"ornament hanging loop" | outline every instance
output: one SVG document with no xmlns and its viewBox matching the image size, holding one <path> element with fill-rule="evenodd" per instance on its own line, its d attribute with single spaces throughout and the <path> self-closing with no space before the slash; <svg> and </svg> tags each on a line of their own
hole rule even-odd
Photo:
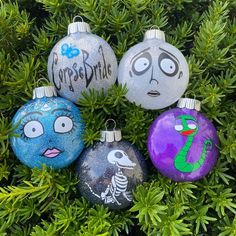
<svg viewBox="0 0 236 236">
<path fill-rule="evenodd" d="M 188 97 L 193 97 L 192 100 L 199 101 L 195 98 L 197 97 L 194 91 L 192 90 L 188 90 L 184 95 L 184 99 L 191 99 Z M 200 111 L 200 108 L 199 109 Z"/>
<path fill-rule="evenodd" d="M 106 120 L 105 124 L 106 130 L 101 131 L 100 141 L 103 142 L 108 142 L 110 143 L 116 141 L 120 141 L 122 139 L 121 130 L 116 130 L 116 123 L 114 119 L 110 119 Z M 108 125 L 110 121 L 111 124 L 111 122 L 113 123 L 113 127 L 112 130 L 108 130 Z"/>
<path fill-rule="evenodd" d="M 178 101 L 177 106 L 178 108 L 182 108 L 193 109 L 199 111 L 201 110 L 201 102 L 198 100 L 190 98 L 180 98 Z"/>
<path fill-rule="evenodd" d="M 75 15 L 77 16 L 74 16 L 73 21 L 73 23 L 77 21 L 76 20 L 78 17 L 81 21 L 79 22 L 84 22 L 83 18 L 79 15 Z"/>
<path fill-rule="evenodd" d="M 42 81 L 46 82 L 49 86 L 50 84 L 50 82 L 44 77 L 39 78 L 36 82 L 36 87 L 39 87 L 39 83 Z"/>
<path fill-rule="evenodd" d="M 184 94 L 184 98 L 188 98 L 189 96 L 193 96 L 193 99 L 196 99 L 196 95 L 194 91 L 193 90 L 189 90 Z"/>
<path fill-rule="evenodd" d="M 85 32 L 83 33 L 87 32 L 89 33 L 91 32 L 89 24 L 86 23 L 80 15 L 76 15 L 73 19 L 73 22 L 69 24 L 68 29 L 68 35 L 73 34 L 71 33 L 76 33 L 81 32 L 79 33 Z M 77 18 L 81 19 L 79 20 L 81 21 L 76 21 Z"/>
<path fill-rule="evenodd" d="M 144 41 L 150 39 L 158 39 L 164 41 L 165 41 L 165 35 L 164 31 L 160 30 L 160 29 L 157 25 L 153 25 L 150 29 L 145 32 L 144 37 Z"/>
<path fill-rule="evenodd" d="M 154 26 L 151 26 L 150 30 L 155 29 L 161 30 L 159 29 L 161 28 L 157 25 L 152 25 Z"/>
<path fill-rule="evenodd" d="M 115 130 L 116 126 L 116 124 L 115 120 L 110 118 L 111 119 L 107 119 L 105 123 L 105 127 L 107 132 L 108 130 L 109 121 L 111 123 L 112 121 L 113 125 L 113 128 L 111 129 Z"/>
<path fill-rule="evenodd" d="M 55 87 L 51 85 L 49 81 L 45 78 L 43 77 L 39 79 L 36 82 L 36 87 L 33 91 L 33 99 L 45 97 L 56 97 L 57 95 Z M 39 82 L 41 82 L 42 81 L 47 82 L 47 85 L 39 86 Z"/>
</svg>

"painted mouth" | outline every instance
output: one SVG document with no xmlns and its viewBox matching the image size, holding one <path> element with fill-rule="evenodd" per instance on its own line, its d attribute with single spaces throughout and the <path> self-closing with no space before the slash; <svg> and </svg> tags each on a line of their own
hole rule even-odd
<svg viewBox="0 0 236 236">
<path fill-rule="evenodd" d="M 152 90 L 147 93 L 147 94 L 152 97 L 156 97 L 161 95 L 160 94 L 157 90 Z"/>
<path fill-rule="evenodd" d="M 133 163 L 129 166 L 118 164 L 119 169 L 120 168 L 127 169 L 133 169 L 135 165 L 136 167 L 136 164 L 134 163 Z"/>
<path fill-rule="evenodd" d="M 62 154 L 62 151 L 56 148 L 52 148 L 54 149 L 48 149 L 43 153 L 43 157 L 44 156 L 48 158 L 54 158 L 60 154 L 61 152 Z"/>
<path fill-rule="evenodd" d="M 189 130 L 181 132 L 182 135 L 189 135 L 193 133 L 194 133 L 195 130 Z"/>
</svg>

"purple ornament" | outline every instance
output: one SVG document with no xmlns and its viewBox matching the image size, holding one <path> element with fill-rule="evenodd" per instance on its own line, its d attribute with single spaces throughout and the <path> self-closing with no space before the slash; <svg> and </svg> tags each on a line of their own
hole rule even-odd
<svg viewBox="0 0 236 236">
<path fill-rule="evenodd" d="M 195 181 L 207 175 L 216 163 L 218 154 L 217 145 L 219 143 L 216 130 L 212 123 L 202 114 L 198 112 L 200 109 L 200 102 L 193 99 L 183 98 L 179 100 L 178 108 L 172 109 L 161 114 L 154 122 L 150 128 L 148 138 L 148 151 L 154 165 L 163 175 L 176 181 Z"/>
</svg>

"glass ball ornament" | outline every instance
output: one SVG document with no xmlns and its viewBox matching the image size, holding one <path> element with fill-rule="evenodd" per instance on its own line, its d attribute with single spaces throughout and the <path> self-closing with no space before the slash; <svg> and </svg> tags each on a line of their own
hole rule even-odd
<svg viewBox="0 0 236 236">
<path fill-rule="evenodd" d="M 121 130 L 114 130 L 110 131 L 106 130 L 101 132 L 101 141 L 90 147 L 84 150 L 77 162 L 76 171 L 78 174 L 79 181 L 78 186 L 80 193 L 93 204 L 102 204 L 110 209 L 115 210 L 127 208 L 133 201 L 132 192 L 138 184 L 141 184 L 146 178 L 147 173 L 146 164 L 142 155 L 135 146 L 126 141 L 122 140 L 121 134 Z"/>
<path fill-rule="evenodd" d="M 148 151 L 152 162 L 157 169 L 159 171 L 165 176 L 173 180 L 182 182 L 187 181 L 195 181 L 207 175 L 213 169 L 218 157 L 218 151 L 217 146 L 219 142 L 217 135 L 217 132 L 214 126 L 204 115 L 200 113 L 200 103 L 198 100 L 186 98 L 180 99 L 176 108 L 167 111 L 158 116 L 151 126 L 148 135 Z"/>
<path fill-rule="evenodd" d="M 146 109 L 152 109 L 152 110 L 165 108 L 176 102 L 184 93 L 187 87 L 189 79 L 189 71 L 187 61 L 181 52 L 175 47 L 165 41 L 165 36 L 163 31 L 156 29 L 152 29 L 145 32 L 144 41 L 137 44 L 130 48 L 125 54 L 120 62 L 118 70 L 118 83 L 125 85 L 128 89 L 126 96 L 128 100 Z"/>
<path fill-rule="evenodd" d="M 24 164 L 32 168 L 41 168 L 43 164 L 56 169 L 65 167 L 72 163 L 79 156 L 83 149 L 84 145 L 82 137 L 84 130 L 84 124 L 82 120 L 80 112 L 76 105 L 65 99 L 57 97 L 54 86 L 44 86 L 35 88 L 33 92 L 33 99 L 29 101 L 18 110 L 14 116 L 12 122 L 13 127 L 17 126 L 14 132 L 18 135 L 11 137 L 10 141 L 12 149 L 19 160 Z"/>
<path fill-rule="evenodd" d="M 74 22 L 77 16 L 73 19 L 73 23 L 70 23 L 68 27 L 68 35 L 61 39 L 53 48 L 48 59 L 48 76 L 50 80 L 54 85 L 59 95 L 75 103 L 82 97 L 82 92 L 90 89 L 94 89 L 99 91 L 103 89 L 105 91 L 115 83 L 117 75 L 117 59 L 111 47 L 105 40 L 91 32 L 89 24 L 83 22 Z"/>
</svg>

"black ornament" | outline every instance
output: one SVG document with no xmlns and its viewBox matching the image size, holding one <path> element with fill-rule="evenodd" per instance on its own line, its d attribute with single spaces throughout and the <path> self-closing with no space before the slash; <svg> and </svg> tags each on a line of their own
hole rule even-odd
<svg viewBox="0 0 236 236">
<path fill-rule="evenodd" d="M 97 142 L 95 145 L 84 150 L 77 163 L 76 169 L 79 179 L 79 183 L 78 185 L 80 193 L 93 204 L 102 204 L 112 209 L 116 210 L 126 208 L 131 204 L 133 199 L 132 192 L 138 184 L 140 184 L 145 181 L 147 172 L 146 169 L 146 164 L 142 155 L 135 146 L 126 141 L 121 141 L 121 130 L 106 131 L 101 131 L 101 142 Z"/>
</svg>

